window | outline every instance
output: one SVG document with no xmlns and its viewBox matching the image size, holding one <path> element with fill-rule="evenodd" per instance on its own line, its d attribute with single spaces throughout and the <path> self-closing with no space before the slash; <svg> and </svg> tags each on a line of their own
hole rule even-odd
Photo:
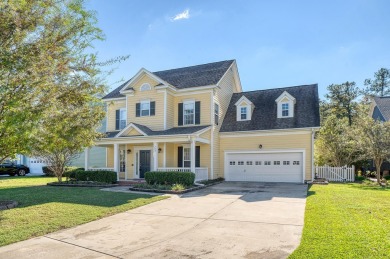
<svg viewBox="0 0 390 259">
<path fill-rule="evenodd" d="M 238 165 L 244 165 L 244 161 L 238 161 Z"/>
<path fill-rule="evenodd" d="M 266 161 L 265 160 L 264 165 L 271 165 L 271 161 Z"/>
<path fill-rule="evenodd" d="M 256 160 L 255 165 L 261 165 L 262 164 L 261 161 L 257 161 Z"/>
<path fill-rule="evenodd" d="M 230 161 L 230 165 L 235 165 L 235 161 Z"/>
<path fill-rule="evenodd" d="M 119 129 L 121 130 L 125 128 L 126 126 L 126 109 L 120 109 L 120 117 L 119 121 L 120 119 L 119 124 L 120 124 L 119 127 L 120 127 Z"/>
<path fill-rule="evenodd" d="M 183 118 L 184 125 L 190 125 L 194 124 L 195 120 L 195 103 L 193 102 L 185 102 L 183 106 L 184 106 Z"/>
<path fill-rule="evenodd" d="M 293 165 L 299 165 L 300 163 L 300 161 L 293 161 Z"/>
<path fill-rule="evenodd" d="M 252 161 L 247 161 L 246 164 L 248 165 L 252 165 Z"/>
<path fill-rule="evenodd" d="M 280 161 L 274 161 L 274 165 L 280 165 Z"/>
<path fill-rule="evenodd" d="M 150 84 L 146 83 L 145 83 L 141 85 L 140 90 L 141 91 L 146 91 L 151 90 L 151 88 Z"/>
<path fill-rule="evenodd" d="M 150 116 L 150 101 L 142 101 L 141 104 L 141 116 Z"/>
<path fill-rule="evenodd" d="M 283 165 L 290 165 L 290 161 L 283 161 Z"/>
<path fill-rule="evenodd" d="M 240 109 L 241 113 L 241 117 L 240 115 L 241 120 L 246 120 L 247 118 L 247 107 L 241 107 Z"/>
<path fill-rule="evenodd" d="M 219 106 L 218 104 L 214 104 L 214 112 L 215 120 L 215 124 L 218 125 L 219 121 Z"/>
<path fill-rule="evenodd" d="M 189 148 L 185 148 L 184 146 L 183 151 L 183 167 L 191 167 L 191 149 Z"/>
<path fill-rule="evenodd" d="M 282 103 L 282 116 L 284 117 L 288 117 L 289 115 L 289 104 L 287 103 Z"/>
</svg>

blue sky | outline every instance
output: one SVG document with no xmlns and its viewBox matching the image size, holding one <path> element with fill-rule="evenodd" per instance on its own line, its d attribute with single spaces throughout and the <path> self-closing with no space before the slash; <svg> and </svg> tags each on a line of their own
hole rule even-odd
<svg viewBox="0 0 390 259">
<path fill-rule="evenodd" d="M 329 84 L 355 80 L 358 86 L 363 86 L 364 79 L 373 77 L 374 72 L 383 67 L 390 68 L 390 0 L 316 1 L 264 1 L 200 0 L 186 1 L 182 0 L 162 1 L 141 0 L 137 1 L 116 0 L 112 1 L 98 0 L 90 0 L 86 8 L 97 11 L 98 25 L 105 32 L 106 40 L 95 44 L 95 49 L 102 60 L 121 55 L 131 55 L 128 60 L 116 66 L 115 72 L 106 79 L 112 88 L 118 86 L 121 79 L 130 79 L 142 66 L 151 72 L 236 58 L 244 91 L 307 84 L 318 83 L 320 96 L 323 97 Z"/>
</svg>

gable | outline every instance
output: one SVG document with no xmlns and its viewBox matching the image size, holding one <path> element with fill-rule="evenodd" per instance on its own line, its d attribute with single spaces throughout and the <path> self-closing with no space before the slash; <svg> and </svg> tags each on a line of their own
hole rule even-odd
<svg viewBox="0 0 390 259">
<path fill-rule="evenodd" d="M 282 102 L 288 102 L 291 100 L 286 97 L 285 97 L 281 100 L 279 101 Z"/>
<path fill-rule="evenodd" d="M 132 88 L 136 91 L 141 91 L 141 87 L 145 84 L 149 84 L 152 90 L 157 85 L 161 83 L 159 81 L 158 83 L 155 79 L 151 78 L 148 74 L 142 74 L 144 75 L 140 76 L 139 80 L 136 81 L 130 84 L 128 87 L 129 89 L 130 87 Z"/>
<path fill-rule="evenodd" d="M 122 136 L 137 136 L 142 135 L 139 131 L 133 128 L 128 131 L 123 133 Z"/>
</svg>

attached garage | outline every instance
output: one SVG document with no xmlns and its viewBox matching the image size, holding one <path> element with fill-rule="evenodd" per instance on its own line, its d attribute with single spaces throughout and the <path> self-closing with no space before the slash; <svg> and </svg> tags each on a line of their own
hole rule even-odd
<svg viewBox="0 0 390 259">
<path fill-rule="evenodd" d="M 264 152 L 258 151 L 247 152 L 237 151 L 225 152 L 225 177 L 227 181 L 247 181 L 270 182 L 291 182 L 302 183 L 304 179 L 304 151 L 287 151 Z"/>
</svg>

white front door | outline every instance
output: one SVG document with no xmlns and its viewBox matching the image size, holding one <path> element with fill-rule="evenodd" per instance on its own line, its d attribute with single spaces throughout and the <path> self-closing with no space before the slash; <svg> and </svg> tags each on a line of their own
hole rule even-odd
<svg viewBox="0 0 390 259">
<path fill-rule="evenodd" d="M 292 153 L 288 152 L 266 153 L 229 153 L 226 155 L 225 168 L 225 176 L 227 181 L 248 181 L 271 182 L 292 182 L 303 183 L 303 156 L 302 152 L 296 152 Z"/>
</svg>

